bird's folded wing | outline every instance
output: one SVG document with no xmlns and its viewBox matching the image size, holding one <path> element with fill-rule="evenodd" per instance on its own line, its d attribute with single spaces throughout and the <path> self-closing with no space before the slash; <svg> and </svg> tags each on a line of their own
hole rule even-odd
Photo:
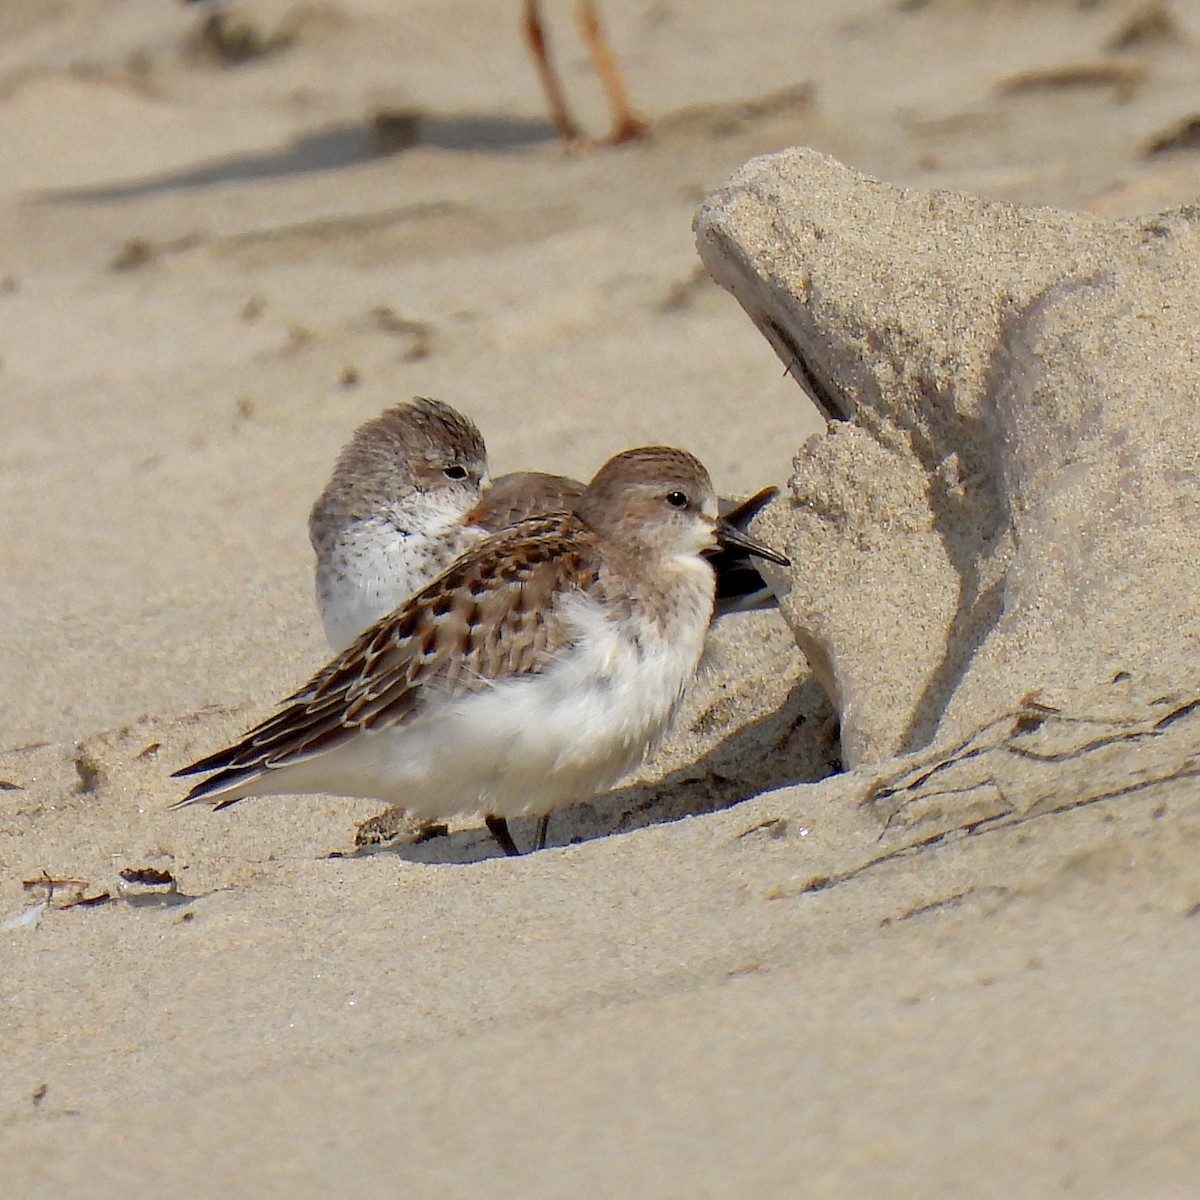
<svg viewBox="0 0 1200 1200">
<path fill-rule="evenodd" d="M 175 773 L 182 776 L 216 770 L 241 772 L 296 761 L 330 749 L 352 735 L 397 725 L 411 718 L 425 700 L 481 690 L 503 680 L 541 672 L 576 635 L 553 597 L 586 590 L 596 582 L 597 570 L 588 533 L 574 516 L 561 514 L 525 521 L 486 540 L 386 618 L 381 619 L 289 699 L 277 713 L 247 733 L 240 742 Z"/>
<path fill-rule="evenodd" d="M 529 518 L 573 510 L 584 490 L 584 484 L 566 477 L 537 472 L 520 472 L 505 475 L 495 480 L 480 501 L 465 518 L 464 525 L 494 533 Z"/>
</svg>

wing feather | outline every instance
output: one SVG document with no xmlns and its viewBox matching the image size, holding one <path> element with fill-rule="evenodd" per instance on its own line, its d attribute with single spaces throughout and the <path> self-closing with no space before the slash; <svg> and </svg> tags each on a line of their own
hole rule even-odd
<svg viewBox="0 0 1200 1200">
<path fill-rule="evenodd" d="M 554 601 L 560 596 L 594 588 L 599 571 L 594 537 L 574 515 L 562 513 L 526 520 L 483 541 L 393 613 L 378 622 L 237 743 L 174 773 L 178 775 L 219 772 L 192 789 L 181 805 L 215 794 L 267 771 L 329 751 L 354 736 L 395 726 L 411 719 L 431 696 L 451 696 L 483 690 L 502 680 L 542 672 L 571 641 L 575 633 L 562 618 Z"/>
<path fill-rule="evenodd" d="M 566 477 L 538 472 L 520 472 L 502 476 L 494 481 L 477 504 L 465 518 L 464 525 L 493 533 L 527 519 L 554 513 L 573 511 L 584 490 L 584 484 Z"/>
</svg>

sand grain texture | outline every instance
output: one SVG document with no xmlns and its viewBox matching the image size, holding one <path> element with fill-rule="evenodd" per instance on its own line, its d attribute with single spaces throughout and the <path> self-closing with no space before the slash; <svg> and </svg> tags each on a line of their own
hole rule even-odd
<svg viewBox="0 0 1200 1200">
<path fill-rule="evenodd" d="M 833 418 L 854 422 L 798 453 L 792 480 L 793 514 L 775 509 L 792 560 L 783 610 L 839 707 L 846 760 L 852 766 L 957 735 L 1040 687 L 1093 685 L 1158 669 L 1187 686 L 1196 675 L 1199 634 L 1195 601 L 1179 570 L 1200 552 L 1194 330 L 1200 303 L 1195 209 L 1114 224 L 1088 216 L 1000 204 L 969 195 L 907 191 L 864 177 L 813 151 L 797 150 L 755 161 L 705 204 L 697 222 L 698 247 L 715 277 L 732 291 L 796 378 Z"/>
<path fill-rule="evenodd" d="M 1200 10 L 1177 2 L 1152 36 L 1133 32 L 1141 5 L 764 1 L 754 6 L 605 1 L 602 10 L 654 139 L 619 151 L 565 157 L 553 142 L 511 12 L 481 1 L 242 0 L 244 61 L 197 51 L 198 14 L 166 0 L 5 0 L 0 7 L 0 1056 L 0 1191 L 5 1195 L 469 1196 L 1186 1197 L 1196 1192 L 1199 922 L 1193 597 L 1192 217 L 1144 217 L 1193 198 L 1200 176 L 1185 133 L 1200 104 Z M 553 819 L 550 850 L 509 862 L 469 826 L 429 844 L 353 856 L 353 830 L 373 806 L 326 797 L 172 813 L 173 769 L 235 737 L 323 661 L 304 520 L 341 444 L 358 423 L 413 393 L 441 396 L 477 419 L 498 471 L 538 467 L 584 477 L 620 448 L 667 441 L 698 453 L 725 494 L 794 481 L 757 530 L 787 538 L 798 563 L 784 611 L 730 621 L 671 744 L 631 782 Z M 698 203 L 736 203 L 744 265 L 857 415 L 829 431 L 741 308 L 709 280 L 690 233 Z M 794 628 L 826 640 L 856 771 L 837 777 L 833 712 L 794 644 Z M 583 121 L 598 132 L 607 120 L 566 6 L 546 5 Z M 381 155 L 378 110 L 417 113 L 418 144 Z M 801 145 L 775 183 L 763 155 Z M 144 867 L 170 873 L 175 888 L 122 878 Z M 772 187 L 789 210 L 755 227 Z"/>
</svg>

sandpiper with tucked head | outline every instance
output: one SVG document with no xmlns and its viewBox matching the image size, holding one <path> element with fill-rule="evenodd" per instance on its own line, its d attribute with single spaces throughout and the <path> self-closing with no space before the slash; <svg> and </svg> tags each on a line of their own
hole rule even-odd
<svg viewBox="0 0 1200 1200">
<path fill-rule="evenodd" d="M 328 641 L 338 652 L 350 644 L 361 632 L 442 572 L 464 550 L 463 521 L 480 500 L 488 481 L 486 451 L 478 428 L 466 417 L 439 401 L 418 397 L 410 403 L 389 409 L 359 428 L 341 452 L 334 472 L 309 516 L 309 534 L 316 556 L 316 600 Z"/>
<path fill-rule="evenodd" d="M 575 510 L 526 519 L 482 541 L 394 612 L 371 627 L 239 743 L 186 767 L 176 775 L 209 773 L 179 804 L 208 801 L 219 808 L 254 794 L 326 793 L 385 799 L 425 822 L 480 812 L 505 852 L 518 853 L 505 822 L 514 816 L 547 814 L 608 788 L 645 756 L 664 734 L 699 663 L 713 607 L 715 574 L 704 553 L 723 543 L 786 565 L 785 559 L 721 520 L 712 484 L 699 460 L 680 450 L 656 447 L 624 452 L 604 465 L 577 501 Z"/>
<path fill-rule="evenodd" d="M 585 491 L 585 485 L 564 476 L 520 471 L 489 481 L 484 440 L 473 422 L 450 406 L 426 397 L 391 408 L 359 427 L 338 458 L 333 474 L 310 514 L 309 533 L 316 555 L 316 598 L 330 648 L 340 652 L 367 627 L 394 609 L 448 566 L 456 557 L 488 536 L 523 519 L 573 509 Z M 770 605 L 775 601 L 747 553 L 734 546 L 707 551 L 717 573 L 716 616 Z M 730 525 L 742 530 L 778 491 L 768 487 L 740 504 L 720 500 L 722 515 Z"/>
</svg>

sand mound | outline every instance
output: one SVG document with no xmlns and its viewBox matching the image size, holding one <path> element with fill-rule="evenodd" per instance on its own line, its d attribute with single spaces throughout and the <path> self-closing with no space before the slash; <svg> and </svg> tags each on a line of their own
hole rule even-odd
<svg viewBox="0 0 1200 1200">
<path fill-rule="evenodd" d="M 767 524 L 795 561 L 783 611 L 840 707 L 847 762 L 873 761 L 939 738 L 955 738 L 1044 689 L 1083 687 L 1155 674 L 1189 687 L 1196 674 L 1200 632 L 1189 566 L 1200 550 L 1200 497 L 1195 484 L 1200 435 L 1193 331 L 1200 313 L 1199 214 L 1192 208 L 1146 220 L 1112 224 L 1090 216 L 1018 207 L 954 193 L 924 194 L 886 186 L 811 151 L 798 150 L 752 162 L 706 204 L 697 222 L 698 247 L 715 276 L 732 291 L 799 381 L 832 416 L 853 421 L 807 443 L 795 459 L 792 512 Z"/>
</svg>

